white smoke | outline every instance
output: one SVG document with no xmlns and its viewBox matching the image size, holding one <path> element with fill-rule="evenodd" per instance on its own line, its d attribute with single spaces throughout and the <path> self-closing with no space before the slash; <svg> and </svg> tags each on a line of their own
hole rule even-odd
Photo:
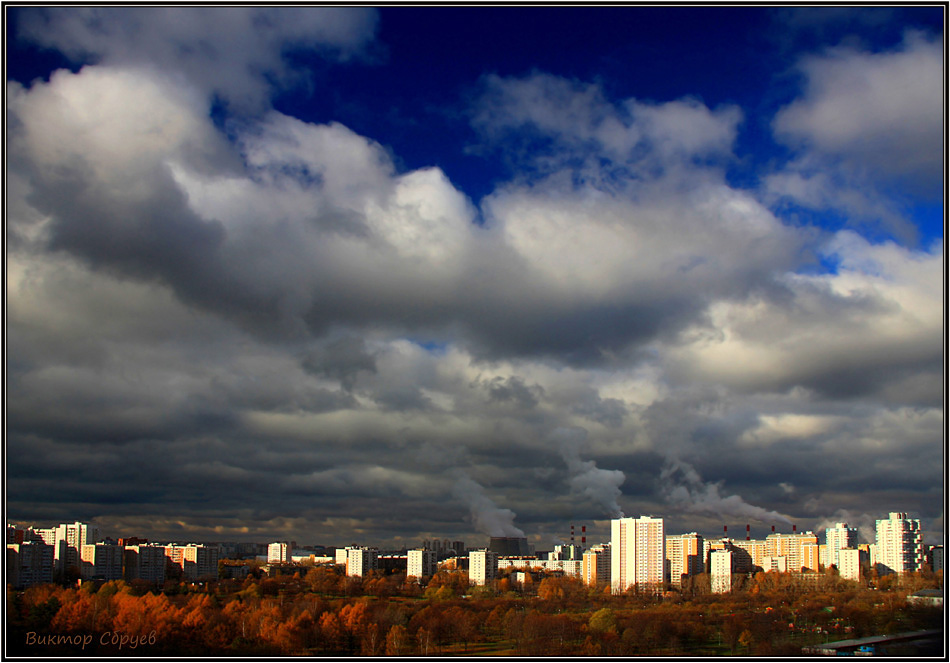
<svg viewBox="0 0 950 663">
<path fill-rule="evenodd" d="M 570 475 L 569 484 L 572 492 L 586 497 L 601 507 L 609 518 L 623 518 L 623 513 L 617 501 L 622 494 L 620 487 L 625 480 L 625 474 L 619 470 L 607 470 L 598 468 L 593 460 L 581 460 L 580 453 L 586 442 L 587 433 L 584 429 L 562 427 L 555 430 L 552 436 L 556 443 L 559 451 L 567 466 Z"/>
<path fill-rule="evenodd" d="M 525 533 L 513 524 L 516 514 L 509 509 L 499 508 L 485 493 L 483 487 L 473 480 L 464 471 L 458 470 L 454 475 L 453 494 L 466 503 L 470 510 L 473 523 L 479 531 L 493 537 L 514 537 L 525 538 Z"/>
<path fill-rule="evenodd" d="M 859 535 L 864 541 L 873 542 L 876 540 L 876 516 L 865 513 L 860 514 L 844 509 L 837 509 L 833 515 L 825 518 L 817 522 L 815 526 L 815 531 L 820 533 L 834 527 L 839 523 L 847 523 L 850 527 L 854 527 L 858 529 Z"/>
<path fill-rule="evenodd" d="M 660 474 L 663 483 L 662 492 L 666 500 L 671 504 L 691 512 L 706 513 L 722 516 L 729 516 L 766 523 L 779 523 L 791 526 L 792 521 L 775 511 L 770 511 L 747 503 L 739 495 L 730 495 L 724 496 L 720 494 L 721 483 L 705 482 L 691 465 L 676 459 L 668 459 Z"/>
</svg>

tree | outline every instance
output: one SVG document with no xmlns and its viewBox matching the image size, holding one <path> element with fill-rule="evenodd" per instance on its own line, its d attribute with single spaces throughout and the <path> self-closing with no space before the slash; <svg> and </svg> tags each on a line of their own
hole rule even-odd
<svg viewBox="0 0 950 663">
<path fill-rule="evenodd" d="M 590 630 L 596 633 L 605 633 L 609 631 L 617 632 L 617 622 L 615 614 L 613 610 L 609 608 L 602 608 L 594 613 L 590 618 L 588 624 Z"/>
<path fill-rule="evenodd" d="M 385 653 L 389 656 L 402 656 L 408 654 L 409 640 L 409 636 L 405 627 L 400 624 L 395 624 L 390 629 L 386 637 Z"/>
<path fill-rule="evenodd" d="M 330 652 L 335 652 L 342 651 L 346 634 L 343 626 L 337 614 L 331 611 L 327 611 L 321 615 L 319 622 L 319 627 L 323 640 L 325 648 Z"/>
</svg>

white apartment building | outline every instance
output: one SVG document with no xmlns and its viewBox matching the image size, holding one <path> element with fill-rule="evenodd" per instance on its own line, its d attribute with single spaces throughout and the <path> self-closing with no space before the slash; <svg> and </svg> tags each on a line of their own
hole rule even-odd
<svg viewBox="0 0 950 663">
<path fill-rule="evenodd" d="M 855 548 L 841 548 L 837 549 L 837 562 L 836 567 L 841 578 L 855 581 L 859 581 L 861 576 L 861 551 Z"/>
<path fill-rule="evenodd" d="M 71 524 L 62 524 L 56 527 L 35 529 L 34 532 L 47 544 L 53 547 L 53 563 L 55 571 L 67 571 L 71 566 L 81 570 L 81 559 L 80 550 L 83 545 L 96 543 L 100 539 L 98 527 L 77 521 Z"/>
<path fill-rule="evenodd" d="M 638 518 L 619 518 L 611 521 L 611 591 L 615 594 L 619 594 L 634 586 L 644 589 L 650 588 L 654 590 L 661 588 L 664 580 L 665 562 L 665 540 L 663 519 L 646 516 Z"/>
<path fill-rule="evenodd" d="M 268 545 L 267 554 L 267 561 L 270 565 L 275 563 L 280 564 L 290 563 L 291 559 L 291 552 L 290 545 L 286 542 L 275 542 Z"/>
<path fill-rule="evenodd" d="M 471 584 L 482 585 L 486 585 L 492 581 L 497 577 L 498 563 L 498 554 L 484 549 L 482 550 L 477 550 L 469 552 L 469 580 Z"/>
<path fill-rule="evenodd" d="M 345 567 L 346 565 L 348 553 L 348 547 L 338 548 L 335 551 L 335 564 L 341 566 Z"/>
<path fill-rule="evenodd" d="M 113 544 L 95 543 L 81 546 L 80 552 L 81 566 L 81 575 L 83 579 L 119 580 L 123 578 L 124 547 Z"/>
<path fill-rule="evenodd" d="M 378 549 L 365 547 L 347 547 L 346 568 L 346 576 L 364 577 L 372 571 L 378 570 L 379 566 L 378 559 Z"/>
<path fill-rule="evenodd" d="M 834 566 L 838 569 L 840 574 L 839 550 L 844 549 L 856 549 L 858 544 L 858 532 L 856 528 L 851 527 L 846 523 L 836 523 L 834 527 L 830 527 L 826 529 L 826 553 L 825 566 Z"/>
<path fill-rule="evenodd" d="M 924 556 L 919 519 L 909 519 L 904 512 L 890 512 L 888 519 L 876 520 L 877 548 L 877 569 L 879 574 L 915 572 L 922 569 Z"/>
<path fill-rule="evenodd" d="M 437 573 L 437 559 L 438 553 L 434 550 L 423 549 L 415 549 L 407 551 L 407 577 L 414 577 L 420 579 L 429 578 Z"/>
<path fill-rule="evenodd" d="M 711 591 L 714 593 L 725 593 L 731 591 L 732 579 L 732 560 L 733 554 L 731 550 L 726 549 L 712 550 L 710 556 L 710 579 Z"/>
</svg>

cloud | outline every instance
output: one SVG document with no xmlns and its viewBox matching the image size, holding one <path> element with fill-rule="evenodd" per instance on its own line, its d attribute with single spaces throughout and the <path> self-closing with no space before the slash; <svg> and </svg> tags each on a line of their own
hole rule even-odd
<svg viewBox="0 0 950 663">
<path fill-rule="evenodd" d="M 712 110 L 696 99 L 686 98 L 663 103 L 632 99 L 611 103 L 598 85 L 560 77 L 540 71 L 521 78 L 487 75 L 481 81 L 481 93 L 472 116 L 472 123 L 486 142 L 475 150 L 503 149 L 513 166 L 532 168 L 543 174 L 569 167 L 583 180 L 618 184 L 618 176 L 653 177 L 658 173 L 709 160 L 721 160 L 730 158 L 742 114 L 739 108 L 727 105 Z"/>
<path fill-rule="evenodd" d="M 121 20 L 102 12 L 103 42 L 90 40 L 93 13 L 50 13 L 45 44 L 94 49 L 96 63 L 26 85 L 8 83 L 8 280 L 8 489 L 14 518 L 93 519 L 130 535 L 150 527 L 169 536 L 260 537 L 266 531 L 331 542 L 403 545 L 410 530 L 420 537 L 488 534 L 543 537 L 583 510 L 599 518 L 626 511 L 668 512 L 679 526 L 699 530 L 716 517 L 823 519 L 832 508 L 887 512 L 894 504 L 938 518 L 941 428 L 942 249 L 870 242 L 853 231 L 819 233 L 784 221 L 767 193 L 736 187 L 727 177 L 745 115 L 737 106 L 707 106 L 694 97 L 611 100 L 605 86 L 539 73 L 519 78 L 487 77 L 472 116 L 483 156 L 510 146 L 512 177 L 476 203 L 438 166 L 406 170 L 391 146 L 337 122 L 313 123 L 265 107 L 268 93 L 293 83 L 292 68 L 273 44 L 299 44 L 284 17 L 254 37 L 244 27 L 268 16 L 257 9 L 228 14 L 232 35 L 248 35 L 247 53 L 212 34 L 205 52 L 190 29 L 180 34 L 181 53 L 167 44 L 177 14 L 158 11 L 153 37 L 137 10 Z M 824 177 L 797 165 L 857 159 L 852 143 L 811 140 L 801 119 L 789 138 L 805 155 L 769 182 L 814 206 L 842 205 L 841 171 Z M 337 38 L 313 37 L 341 58 L 365 52 L 375 24 L 372 12 L 355 12 Z M 214 123 L 215 94 L 261 106 Z M 231 54 L 238 67 L 215 80 L 212 53 Z M 800 118 L 832 92 L 818 86 L 800 100 Z M 836 481 L 834 493 L 812 470 L 815 453 Z M 880 210 L 879 198 L 854 198 L 850 209 Z M 380 498 L 401 517 L 379 518 Z"/>
<path fill-rule="evenodd" d="M 894 403 L 936 404 L 940 398 L 938 365 L 942 350 L 941 279 L 944 258 L 939 244 L 926 251 L 915 251 L 890 242 L 874 245 L 852 232 L 842 230 L 824 247 L 824 254 L 838 262 L 837 272 L 814 275 L 790 274 L 784 280 L 787 289 L 784 297 L 753 296 L 745 300 L 719 301 L 711 307 L 708 326 L 698 326 L 683 335 L 684 345 L 670 349 L 671 370 L 683 378 L 710 380 L 746 390 L 761 389 L 780 391 L 799 385 L 831 397 L 842 398 L 873 394 Z M 904 391 L 893 388 L 898 384 L 906 385 Z"/>
<path fill-rule="evenodd" d="M 453 495 L 467 504 L 471 513 L 472 522 L 479 531 L 491 537 L 525 537 L 525 533 L 513 524 L 516 514 L 509 509 L 498 507 L 493 500 L 486 495 L 483 488 L 469 477 L 464 471 L 457 471 L 453 485 Z"/>
<path fill-rule="evenodd" d="M 286 87 L 303 81 L 303 71 L 285 56 L 292 51 L 313 51 L 325 57 L 345 59 L 360 55 L 375 34 L 378 18 L 373 9 L 329 7 L 322 8 L 200 7 L 60 7 L 55 9 L 29 8 L 19 10 L 19 38 L 59 51 L 76 61 L 93 61 L 98 64 L 176 72 L 209 97 L 215 95 L 237 106 L 259 107 L 268 102 L 273 86 Z"/>
<path fill-rule="evenodd" d="M 842 46 L 803 58 L 799 66 L 807 82 L 803 96 L 778 112 L 773 123 L 775 134 L 782 141 L 798 149 L 818 155 L 824 160 L 835 159 L 851 173 L 850 178 L 869 177 L 874 181 L 898 181 L 902 186 L 935 197 L 941 192 L 943 183 L 943 109 L 941 87 L 935 82 L 943 80 L 943 49 L 940 39 L 931 39 L 920 33 L 908 31 L 900 48 L 875 54 Z M 823 161 L 805 161 L 801 163 L 811 177 L 822 167 Z M 787 187 L 777 190 L 784 195 L 794 195 L 796 191 Z M 815 201 L 806 195 L 799 198 L 807 204 Z"/>
<path fill-rule="evenodd" d="M 792 439 L 809 438 L 829 433 L 842 424 L 842 420 L 833 416 L 794 414 L 785 413 L 778 415 L 761 415 L 759 419 L 760 423 L 757 428 L 748 430 L 740 437 L 739 443 L 750 445 L 767 445 L 786 440 Z"/>
<path fill-rule="evenodd" d="M 660 477 L 663 486 L 662 491 L 670 505 L 691 511 L 712 514 L 722 517 L 733 517 L 741 519 L 750 519 L 764 523 L 779 523 L 791 526 L 791 521 L 780 513 L 749 504 L 737 495 L 721 496 L 721 484 L 710 482 L 704 482 L 692 466 L 682 461 L 669 459 L 664 467 Z"/>
</svg>

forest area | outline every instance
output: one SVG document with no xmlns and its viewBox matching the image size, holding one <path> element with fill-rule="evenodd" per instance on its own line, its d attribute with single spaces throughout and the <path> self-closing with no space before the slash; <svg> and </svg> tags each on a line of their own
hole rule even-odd
<svg viewBox="0 0 950 663">
<path fill-rule="evenodd" d="M 659 594 L 630 592 L 613 597 L 604 586 L 590 587 L 573 578 L 550 576 L 520 584 L 504 578 L 488 586 L 470 588 L 466 572 L 440 572 L 423 586 L 401 574 L 352 578 L 333 567 L 305 567 L 288 575 L 195 583 L 169 581 L 160 589 L 135 581 L 86 582 L 76 589 L 47 584 L 18 591 L 8 588 L 7 654 L 14 656 L 158 656 L 165 655 L 256 656 L 310 655 L 417 656 L 438 655 L 561 656 L 704 655 L 798 656 L 805 645 L 865 636 L 942 628 L 942 609 L 910 606 L 905 597 L 918 589 L 942 587 L 942 574 L 912 574 L 879 578 L 874 589 L 824 573 L 807 583 L 788 573 L 760 573 L 741 580 L 729 594 L 710 594 L 708 578 L 700 575 L 681 588 Z"/>
</svg>

